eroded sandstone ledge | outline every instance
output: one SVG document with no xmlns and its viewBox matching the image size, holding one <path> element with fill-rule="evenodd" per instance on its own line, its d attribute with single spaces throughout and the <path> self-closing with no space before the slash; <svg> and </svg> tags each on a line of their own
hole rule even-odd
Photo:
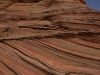
<svg viewBox="0 0 100 75">
<path fill-rule="evenodd" d="M 22 2 L 17 0 L 2 0 L 0 3 L 1 7 L 0 8 L 0 75 L 99 75 L 100 73 L 100 12 L 91 9 L 86 6 L 86 4 L 85 0 L 57 0 L 53 1 L 51 0 L 51 2 L 47 0 L 41 0 L 37 2 L 30 0 L 22 0 Z"/>
</svg>

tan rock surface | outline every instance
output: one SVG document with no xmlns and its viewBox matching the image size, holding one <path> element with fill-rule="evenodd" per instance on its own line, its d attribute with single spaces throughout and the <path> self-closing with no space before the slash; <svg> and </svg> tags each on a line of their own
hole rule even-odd
<svg viewBox="0 0 100 75">
<path fill-rule="evenodd" d="M 35 0 L 19 0 L 21 1 L 15 0 L 1 0 L 0 3 L 0 75 L 100 75 L 100 12 L 94 10 L 87 7 L 86 4 L 85 0 L 39 0 L 41 1 Z"/>
</svg>

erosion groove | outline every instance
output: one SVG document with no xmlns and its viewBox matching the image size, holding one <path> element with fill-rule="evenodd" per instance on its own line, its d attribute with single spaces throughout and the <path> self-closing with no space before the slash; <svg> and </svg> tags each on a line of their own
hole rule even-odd
<svg viewBox="0 0 100 75">
<path fill-rule="evenodd" d="M 0 0 L 0 75 L 100 75 L 100 12 L 89 8 L 86 4 L 85 0 Z"/>
<path fill-rule="evenodd" d="M 37 68 L 41 71 L 48 75 L 49 73 L 53 75 L 54 74 L 58 75 L 59 74 L 61 75 L 66 74 L 68 73 L 67 68 L 68 65 L 72 65 L 68 67 L 72 67 L 74 69 L 69 72 L 74 72 L 75 69 L 72 66 L 80 68 L 83 68 L 80 70 L 79 68 L 78 71 L 81 72 L 79 71 L 84 70 L 87 68 L 88 71 L 92 72 L 91 68 L 93 68 L 95 73 L 95 71 L 98 72 L 99 72 L 100 66 L 99 68 L 100 62 L 100 60 L 98 60 L 94 58 L 89 58 L 89 59 L 85 57 L 86 58 L 80 57 L 82 56 L 73 55 L 73 53 L 71 54 L 65 52 L 68 50 L 67 48 L 65 49 L 66 51 L 63 51 L 63 48 L 59 48 L 63 46 L 59 46 L 57 49 L 56 45 L 55 47 L 51 47 L 55 45 L 51 45 L 53 43 L 50 43 L 51 41 L 49 40 L 53 40 L 53 42 L 57 42 L 57 40 L 59 41 L 59 39 L 55 38 L 57 39 L 54 38 L 47 38 L 46 42 L 47 41 L 49 41 L 49 43 L 48 42 L 46 43 L 45 44 L 45 40 L 44 43 L 43 42 L 44 39 L 38 40 L 40 39 L 28 40 L 24 40 L 20 41 L 20 40 L 5 41 L 2 43 L 1 43 L 2 45 L 0 45 L 2 49 L 7 49 L 5 48 L 12 50 L 15 54 L 16 52 L 16 56 L 19 56 L 17 57 L 22 59 L 19 59 L 25 63 L 32 65 L 32 66 Z M 64 66 L 67 65 L 65 68 L 59 68 L 62 67 L 64 64 Z M 55 65 L 55 63 L 59 63 L 58 65 L 60 66 Z M 3 44 L 5 46 L 2 46 Z M 82 72 L 85 73 L 85 71 Z M 59 65 L 61 64 L 62 66 Z M 71 51 L 70 49 L 69 51 Z M 17 64 L 19 65 L 21 64 Z M 21 66 L 17 66 L 19 67 Z M 19 73 L 18 75 L 20 75 Z M 56 66 L 53 66 L 54 65 Z M 30 73 L 31 75 L 31 72 Z"/>
</svg>

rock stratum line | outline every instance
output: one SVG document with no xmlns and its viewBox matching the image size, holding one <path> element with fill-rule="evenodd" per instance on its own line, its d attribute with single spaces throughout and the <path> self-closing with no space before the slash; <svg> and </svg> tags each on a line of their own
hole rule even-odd
<svg viewBox="0 0 100 75">
<path fill-rule="evenodd" d="M 92 9 L 86 6 L 86 4 L 85 0 L 33 0 L 1 0 L 0 3 L 0 75 L 100 75 L 100 12 Z"/>
</svg>

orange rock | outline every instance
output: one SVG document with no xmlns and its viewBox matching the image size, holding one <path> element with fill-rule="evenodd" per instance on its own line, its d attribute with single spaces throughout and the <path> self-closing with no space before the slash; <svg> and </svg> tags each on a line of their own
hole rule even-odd
<svg viewBox="0 0 100 75">
<path fill-rule="evenodd" d="M 19 0 L 21 1 L 15 0 L 0 0 L 0 75 L 100 75 L 100 12 L 89 8 L 87 6 L 85 0 L 42 0 L 38 1 L 34 0 Z"/>
</svg>

